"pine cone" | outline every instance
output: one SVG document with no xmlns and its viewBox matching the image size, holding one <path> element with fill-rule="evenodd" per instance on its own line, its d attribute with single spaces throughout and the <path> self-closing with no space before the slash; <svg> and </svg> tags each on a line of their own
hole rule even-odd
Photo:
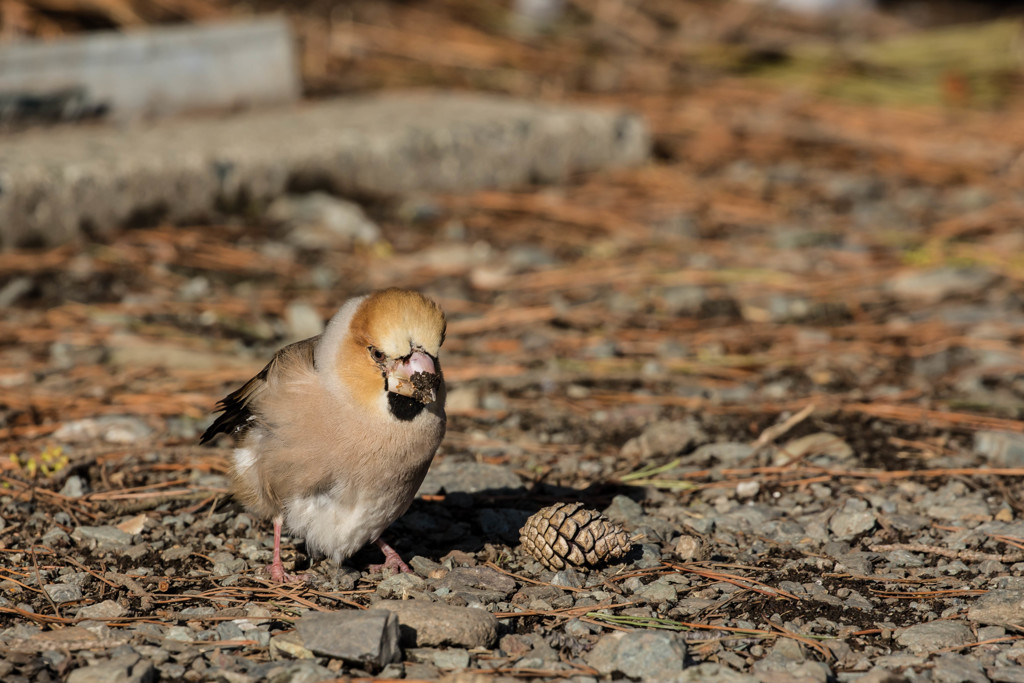
<svg viewBox="0 0 1024 683">
<path fill-rule="evenodd" d="M 581 503 L 557 503 L 540 510 L 528 519 L 521 531 L 520 537 L 523 548 L 546 567 L 556 571 L 569 566 L 584 568 L 595 566 L 604 562 L 622 557 L 628 553 L 632 545 L 629 535 L 600 512 L 584 508 Z"/>
</svg>

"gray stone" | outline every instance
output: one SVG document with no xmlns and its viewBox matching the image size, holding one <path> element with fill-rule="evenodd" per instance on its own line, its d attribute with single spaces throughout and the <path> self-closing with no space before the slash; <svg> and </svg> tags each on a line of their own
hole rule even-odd
<svg viewBox="0 0 1024 683">
<path fill-rule="evenodd" d="M 585 581 L 583 575 L 575 569 L 571 568 L 566 568 L 555 573 L 550 582 L 556 586 L 575 588 L 583 588 Z"/>
<path fill-rule="evenodd" d="M 244 633 L 238 624 L 232 621 L 225 621 L 217 624 L 216 629 L 218 639 L 223 641 L 238 640 L 244 638 Z"/>
<path fill-rule="evenodd" d="M 966 657 L 958 654 L 950 653 L 936 658 L 933 663 L 932 680 L 936 683 L 988 683 L 990 679 L 985 673 L 981 662 L 974 658 Z"/>
<path fill-rule="evenodd" d="M 921 271 L 911 271 L 896 277 L 888 283 L 888 289 L 897 296 L 914 300 L 924 304 L 934 304 L 953 296 L 967 296 L 979 293 L 994 283 L 997 277 L 993 272 L 977 267 L 956 268 L 952 267 L 941 267 L 936 269 Z"/>
<path fill-rule="evenodd" d="M 291 631 L 272 637 L 269 642 L 271 657 L 280 658 L 282 654 L 293 659 L 311 659 L 315 658 L 315 654 L 310 650 L 304 646 L 302 638 L 296 631 Z"/>
<path fill-rule="evenodd" d="M 666 680 L 679 675 L 683 669 L 686 653 L 685 643 L 673 633 L 662 631 L 649 630 L 645 631 L 618 632 L 603 636 L 585 658 L 586 663 L 605 676 L 618 672 L 630 677 L 648 680 Z"/>
<path fill-rule="evenodd" d="M 229 553 L 221 552 L 211 554 L 211 559 L 214 559 L 214 564 L 211 568 L 211 575 L 215 577 L 223 577 L 236 574 L 245 571 L 247 564 L 243 558 L 234 557 Z M 223 583 L 221 585 L 228 585 Z"/>
<path fill-rule="evenodd" d="M 109 443 L 120 444 L 131 444 L 136 443 L 151 436 L 153 430 L 142 420 L 134 416 L 111 415 L 97 418 L 87 418 L 64 423 L 54 434 L 54 438 L 62 442 L 73 443 L 92 441 L 100 439 Z"/>
<path fill-rule="evenodd" d="M 524 585 L 512 598 L 513 604 L 520 605 L 529 605 L 538 602 L 550 603 L 565 595 L 565 591 L 553 585 Z"/>
<path fill-rule="evenodd" d="M 177 296 L 179 300 L 195 302 L 200 301 L 209 295 L 210 289 L 210 283 L 209 279 L 203 276 L 196 276 L 188 280 L 179 287 L 177 291 Z"/>
<path fill-rule="evenodd" d="M 786 638 L 782 638 L 777 640 L 771 647 L 770 651 L 765 660 L 777 662 L 792 663 L 799 663 L 805 661 L 806 657 L 800 643 L 794 640 Z"/>
<path fill-rule="evenodd" d="M 974 641 L 973 634 L 969 626 L 965 622 L 943 620 L 918 624 L 899 631 L 896 637 L 897 642 L 907 648 L 911 653 L 920 655 L 950 647 L 963 645 Z"/>
<path fill-rule="evenodd" d="M 438 650 L 433 653 L 432 660 L 433 665 L 440 669 L 452 670 L 463 669 L 469 667 L 470 658 L 467 650 L 459 648 L 451 648 L 443 650 Z"/>
<path fill-rule="evenodd" d="M 691 315 L 699 313 L 702 307 L 709 298 L 707 288 L 697 285 L 677 285 L 664 288 L 661 292 L 661 299 L 666 309 L 671 313 L 678 315 Z"/>
<path fill-rule="evenodd" d="M 46 532 L 41 538 L 41 542 L 45 545 L 51 548 L 65 546 L 70 543 L 70 538 L 68 534 L 58 527 L 53 527 Z"/>
<path fill-rule="evenodd" d="M 762 527 L 762 533 L 765 537 L 782 543 L 796 545 L 805 542 L 810 537 L 806 528 L 795 520 L 785 519 L 779 520 L 770 520 L 764 523 Z"/>
<path fill-rule="evenodd" d="M 639 546 L 640 552 L 640 558 L 632 565 L 639 569 L 644 569 L 657 567 L 661 565 L 661 553 L 659 547 L 649 543 L 639 544 L 638 547 L 635 543 L 633 553 Z"/>
<path fill-rule="evenodd" d="M 710 547 L 706 544 L 699 537 L 687 534 L 684 534 L 675 540 L 673 551 L 680 560 L 685 562 L 698 561 L 705 559 L 710 555 Z"/>
<path fill-rule="evenodd" d="M 163 680 L 174 681 L 179 681 L 184 680 L 185 668 L 173 661 L 164 661 L 166 662 L 157 668 L 157 672 L 163 677 Z"/>
<path fill-rule="evenodd" d="M 446 412 L 449 416 L 454 415 L 468 413 L 476 410 L 479 406 L 480 402 L 479 389 L 473 386 L 457 386 L 450 389 L 447 394 L 446 401 Z"/>
<path fill-rule="evenodd" d="M 0 309 L 10 308 L 23 296 L 31 292 L 34 286 L 33 280 L 28 277 L 15 277 L 2 287 L 0 287 Z"/>
<path fill-rule="evenodd" d="M 844 602 L 844 606 L 852 609 L 856 609 L 867 612 L 870 612 L 874 610 L 874 604 L 869 600 L 858 592 L 856 591 L 851 591 Z"/>
<path fill-rule="evenodd" d="M 98 635 L 82 625 L 70 626 L 54 631 L 38 631 L 36 627 L 32 627 L 22 624 L 4 631 L 0 640 L 0 652 L 4 651 L 8 644 L 7 640 L 12 638 L 16 640 L 25 639 L 20 644 L 20 649 L 40 652 L 48 650 L 54 650 L 63 651 L 69 649 L 73 643 L 90 646 L 98 640 Z M 23 608 L 28 606 L 18 605 Z M 1 656 L 0 661 L 4 661 Z"/>
<path fill-rule="evenodd" d="M 165 561 L 175 561 L 184 559 L 188 557 L 192 554 L 193 550 L 191 546 L 180 546 L 176 545 L 161 552 L 161 558 Z"/>
<path fill-rule="evenodd" d="M 80 498 L 85 492 L 85 488 L 84 481 L 77 475 L 71 475 L 65 482 L 60 492 L 62 495 L 73 498 Z"/>
<path fill-rule="evenodd" d="M 631 439 L 624 444 L 621 450 L 622 457 L 633 459 L 644 459 L 666 455 L 673 455 L 696 445 L 706 442 L 708 438 L 703 429 L 693 420 L 669 421 L 656 422 L 646 427 L 640 435 Z"/>
<path fill-rule="evenodd" d="M 505 259 L 509 266 L 516 270 L 533 270 L 545 266 L 554 266 L 560 263 L 559 259 L 548 249 L 536 244 L 511 245 L 505 252 Z M 576 391 L 587 388 L 578 385 L 574 385 L 569 388 L 571 394 L 574 386 Z"/>
<path fill-rule="evenodd" d="M 781 466 L 794 461 L 799 460 L 820 466 L 831 466 L 844 462 L 853 458 L 854 454 L 852 447 L 838 436 L 827 432 L 817 432 L 789 441 L 773 453 L 773 464 Z"/>
<path fill-rule="evenodd" d="M 999 683 L 1024 683 L 1024 667 L 1018 666 L 998 666 L 988 669 L 987 673 L 990 680 Z"/>
<path fill-rule="evenodd" d="M 61 652 L 56 650 L 47 650 L 40 653 L 41 659 L 45 662 L 47 666 L 58 669 L 66 664 L 70 657 L 70 653 Z"/>
<path fill-rule="evenodd" d="M 565 623 L 564 629 L 567 634 L 575 638 L 579 638 L 584 636 L 588 636 L 601 628 L 591 623 L 584 622 L 577 618 L 574 618 Z"/>
<path fill-rule="evenodd" d="M 848 573 L 863 576 L 871 575 L 873 572 L 874 560 L 879 558 L 878 554 L 858 551 L 856 552 L 848 552 L 840 554 L 832 558 L 836 561 L 835 571 Z"/>
<path fill-rule="evenodd" d="M 1006 629 L 1001 626 L 986 626 L 977 628 L 977 639 L 979 642 L 1004 637 L 1006 634 Z"/>
<path fill-rule="evenodd" d="M 324 320 L 316 309 L 306 301 L 291 301 L 285 308 L 285 322 L 289 342 L 305 339 L 320 334 L 324 328 Z"/>
<path fill-rule="evenodd" d="M 699 446 L 691 455 L 689 459 L 698 462 L 707 458 L 714 458 L 720 464 L 724 466 L 734 466 L 752 455 L 754 450 L 749 444 L 741 442 L 718 442 Z"/>
<path fill-rule="evenodd" d="M 313 661 L 305 660 L 278 662 L 270 662 L 259 665 L 250 670 L 250 676 L 259 681 L 272 681 L 286 683 L 319 683 L 323 681 L 332 681 L 337 679 L 337 673 L 317 664 Z"/>
<path fill-rule="evenodd" d="M 440 671 L 432 663 L 422 662 L 403 662 L 405 679 L 417 681 L 428 681 L 440 679 L 441 677 Z"/>
<path fill-rule="evenodd" d="M 811 599 L 831 605 L 836 606 L 842 606 L 843 602 L 840 598 L 830 594 L 823 586 L 815 582 L 803 584 L 806 591 Z"/>
<path fill-rule="evenodd" d="M 399 623 L 395 614 L 383 610 L 346 610 L 335 612 L 321 612 L 305 615 L 295 623 L 305 647 L 317 654 L 381 668 L 388 663 L 398 661 L 402 655 L 399 645 Z"/>
<path fill-rule="evenodd" d="M 121 605 L 111 600 L 105 600 L 97 604 L 84 606 L 78 610 L 77 617 L 81 619 L 115 619 L 124 615 L 126 611 Z"/>
<path fill-rule="evenodd" d="M 373 244 L 381 239 L 380 228 L 368 218 L 360 205 L 320 192 L 314 192 L 306 195 L 291 195 L 278 198 L 268 207 L 266 214 L 268 220 L 280 225 L 289 232 L 285 238 L 288 243 L 303 249 L 346 249 L 358 244 Z"/>
<path fill-rule="evenodd" d="M 134 544 L 126 547 L 119 547 L 116 552 L 119 556 L 126 557 L 134 562 L 136 562 L 146 555 L 150 549 L 147 545 L 141 544 Z M 213 571 L 214 575 L 218 575 L 218 568 L 215 564 Z"/>
<path fill-rule="evenodd" d="M 499 649 L 509 657 L 517 660 L 515 666 L 522 668 L 545 668 L 549 663 L 559 662 L 559 654 L 539 632 L 523 634 L 508 634 L 503 636 L 499 644 Z"/>
<path fill-rule="evenodd" d="M 798 322 L 807 319 L 810 313 L 811 301 L 803 296 L 779 294 L 771 294 L 766 299 L 762 298 L 755 299 L 756 304 L 750 305 L 754 302 L 744 302 L 746 305 L 744 310 L 757 310 L 756 317 L 763 316 L 766 311 L 770 320 L 775 323 Z"/>
<path fill-rule="evenodd" d="M 506 575 L 486 567 L 456 567 L 441 579 L 438 587 L 447 589 L 452 593 L 462 596 L 469 602 L 477 602 L 484 603 L 500 601 L 505 599 L 515 591 L 516 587 L 515 581 Z"/>
<path fill-rule="evenodd" d="M 642 506 L 632 499 L 624 495 L 616 495 L 608 507 L 604 510 L 604 514 L 614 521 L 632 528 L 639 526 L 643 522 L 644 514 Z"/>
<path fill-rule="evenodd" d="M 67 683 L 149 683 L 155 679 L 155 671 L 151 663 L 136 654 L 130 654 L 116 657 L 71 671 L 66 679 Z"/>
<path fill-rule="evenodd" d="M 190 628 L 186 626 L 171 626 L 165 632 L 164 637 L 168 640 L 186 643 L 192 642 L 195 638 L 195 632 Z"/>
<path fill-rule="evenodd" d="M 930 506 L 926 509 L 927 514 L 934 519 L 943 520 L 986 520 L 991 518 L 991 512 L 987 503 L 976 496 L 969 496 L 938 505 Z"/>
<path fill-rule="evenodd" d="M 419 489 L 417 496 L 438 494 L 442 489 L 448 493 L 477 493 L 483 491 L 512 490 L 520 490 L 524 488 L 521 479 L 509 468 L 489 464 L 469 462 L 454 462 L 448 459 L 430 469 Z"/>
<path fill-rule="evenodd" d="M 838 539 L 845 540 L 872 529 L 876 523 L 875 513 L 869 509 L 865 501 L 854 498 L 848 498 L 842 508 L 833 515 L 829 523 L 829 528 Z"/>
<path fill-rule="evenodd" d="M 82 599 L 82 592 L 81 587 L 70 584 L 61 583 L 59 584 L 47 584 L 42 587 L 52 601 L 58 604 L 76 601 Z"/>
<path fill-rule="evenodd" d="M 632 114 L 577 106 L 546 104 L 489 95 L 420 92 L 341 98 L 332 101 L 304 102 L 301 106 L 239 112 L 229 117 L 192 117 L 129 128 L 101 127 L 30 131 L 4 139 L 0 175 L 0 247 L 7 249 L 34 243 L 57 244 L 75 239 L 86 224 L 98 235 L 107 235 L 144 210 L 160 209 L 164 220 L 179 222 L 211 216 L 216 207 L 265 202 L 281 195 L 296 178 L 315 178 L 335 194 L 399 195 L 411 192 L 470 191 L 487 187 L 504 188 L 563 180 L 578 172 L 642 162 L 649 156 L 650 140 L 644 121 Z"/>
<path fill-rule="evenodd" d="M 131 544 L 132 535 L 120 530 L 113 526 L 80 526 L 73 530 L 71 536 L 74 541 L 90 546 L 109 547 L 127 546 Z"/>
<path fill-rule="evenodd" d="M 672 679 L 676 683 L 758 683 L 758 679 L 750 675 L 738 672 L 722 664 L 716 663 L 704 663 L 695 666 L 686 668 L 681 674 Z"/>
<path fill-rule="evenodd" d="M 660 579 L 645 586 L 634 593 L 634 597 L 643 599 L 649 603 L 654 604 L 658 604 L 666 602 L 674 602 L 677 597 L 677 591 L 676 587 L 665 581 Z"/>
<path fill-rule="evenodd" d="M 515 35 L 524 37 L 528 39 L 536 39 L 540 36 L 551 33 L 565 14 L 565 4 L 560 0 L 515 0 L 510 6 L 509 26 Z"/>
<path fill-rule="evenodd" d="M 409 560 L 410 566 L 418 575 L 429 578 L 441 578 L 449 571 L 442 565 L 428 558 L 418 555 Z"/>
<path fill-rule="evenodd" d="M 795 662 L 774 662 L 767 660 L 762 660 L 755 663 L 752 670 L 760 683 L 826 683 L 832 678 L 830 669 L 824 663 L 807 661 Z"/>
<path fill-rule="evenodd" d="M 790 639 L 780 639 L 772 646 L 768 655 L 754 664 L 752 672 L 761 681 L 768 683 L 798 682 L 803 683 L 825 683 L 832 678 L 832 672 L 825 664 L 814 661 L 808 661 L 800 643 Z"/>
<path fill-rule="evenodd" d="M 985 430 L 976 432 L 974 436 L 974 451 L 990 464 L 1002 467 L 1018 467 L 1024 464 L 1024 435 L 1017 433 Z"/>
<path fill-rule="evenodd" d="M 422 647 L 455 646 L 468 648 L 483 647 L 492 647 L 497 638 L 497 618 L 481 609 L 454 606 L 417 600 L 385 600 L 375 604 L 373 608 L 387 610 L 397 615 L 400 628 L 401 643 L 403 647 Z"/>
<path fill-rule="evenodd" d="M 617 670 L 617 655 L 620 641 L 624 634 L 620 632 L 603 635 L 585 657 L 585 662 L 591 667 L 595 669 L 603 676 L 608 676 Z"/>
<path fill-rule="evenodd" d="M 385 577 L 377 586 L 376 591 L 379 596 L 386 599 L 394 599 L 403 600 L 408 599 L 411 594 L 416 591 L 421 591 L 426 588 L 424 579 L 412 573 L 397 573 Z"/>
<path fill-rule="evenodd" d="M 1024 627 L 1024 590 L 996 589 L 978 597 L 968 609 L 967 617 L 970 621 L 988 625 L 1007 626 L 1017 628 Z"/>
</svg>

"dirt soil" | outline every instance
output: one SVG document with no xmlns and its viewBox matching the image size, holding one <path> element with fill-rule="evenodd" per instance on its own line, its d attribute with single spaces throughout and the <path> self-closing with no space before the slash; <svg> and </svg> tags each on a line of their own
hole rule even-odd
<svg viewBox="0 0 1024 683">
<path fill-rule="evenodd" d="M 297 657 L 334 676 L 429 678 L 466 671 L 513 679 L 659 677 L 658 665 L 628 651 L 625 633 L 644 628 L 671 638 L 646 643 L 659 658 L 678 656 L 702 680 L 852 680 L 875 669 L 914 680 L 1022 680 L 1024 607 L 1024 422 L 1024 231 L 1024 117 L 1018 105 L 979 111 L 953 86 L 946 106 L 901 108 L 823 99 L 716 67 L 688 65 L 682 39 L 696 25 L 742 45 L 832 31 L 835 26 L 696 3 L 669 28 L 671 3 L 614 3 L 621 17 L 594 16 L 570 2 L 570 25 L 550 36 L 518 37 L 473 4 L 438 2 L 354 5 L 327 22 L 321 2 L 294 8 L 304 43 L 304 77 L 316 95 L 410 85 L 483 88 L 556 100 L 629 106 L 647 116 L 655 137 L 655 160 L 641 168 L 578 177 L 570 186 L 362 202 L 383 236 L 345 249 L 318 248 L 264 218 L 262 210 L 203 226 L 144 226 L 99 242 L 0 255 L 0 588 L 0 679 L 63 680 L 82 667 L 141 657 L 154 680 L 257 680 Z M 197 446 L 216 401 L 260 369 L 275 349 L 309 332 L 349 297 L 384 285 L 417 288 L 440 302 L 450 320 L 442 356 L 448 388 L 448 432 L 421 496 L 387 536 L 420 576 L 407 582 L 368 570 L 380 553 L 368 548 L 342 566 L 311 562 L 296 539 L 285 539 L 285 565 L 311 575 L 305 585 L 275 586 L 262 569 L 270 557 L 269 523 L 248 516 L 226 490 L 230 445 Z M 498 642 L 480 646 L 410 648 L 385 670 L 284 646 L 306 611 L 360 609 L 395 596 L 484 608 L 499 617 Z M 519 548 L 518 529 L 530 514 L 557 501 L 577 501 L 607 514 L 634 536 L 633 553 L 601 569 L 554 574 Z M 494 586 L 454 587 L 443 578 L 460 567 L 486 568 Z M 881 18 L 858 34 L 904 29 Z"/>
</svg>

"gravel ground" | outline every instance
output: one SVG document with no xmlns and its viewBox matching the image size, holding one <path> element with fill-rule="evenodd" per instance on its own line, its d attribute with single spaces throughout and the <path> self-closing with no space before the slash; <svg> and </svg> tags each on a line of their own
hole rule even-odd
<svg viewBox="0 0 1024 683">
<path fill-rule="evenodd" d="M 652 92 L 629 101 L 651 121 L 659 160 L 643 168 L 580 178 L 565 187 L 363 203 L 365 214 L 323 196 L 299 197 L 210 226 L 144 228 L 78 246 L 0 256 L 0 438 L 12 456 L 0 465 L 0 677 L 5 681 L 312 681 L 343 677 L 578 680 L 807 681 L 1024 681 L 1024 538 L 1021 340 L 1024 336 L 1020 175 L 1024 133 L 1018 112 L 901 111 L 813 101 L 725 80 L 681 98 Z M 413 506 L 387 535 L 416 573 L 389 577 L 367 571 L 380 554 L 368 548 L 342 566 L 310 562 L 297 539 L 285 539 L 285 565 L 308 576 L 306 585 L 276 586 L 261 569 L 270 559 L 269 523 L 246 515 L 227 492 L 228 444 L 197 447 L 215 401 L 257 371 L 276 347 L 311 334 L 350 295 L 389 285 L 416 287 L 440 301 L 451 319 L 443 359 L 448 385 L 449 433 Z M 625 559 L 587 571 L 549 571 L 518 547 L 519 528 L 539 508 L 576 500 L 620 523 L 636 542 Z"/>
</svg>

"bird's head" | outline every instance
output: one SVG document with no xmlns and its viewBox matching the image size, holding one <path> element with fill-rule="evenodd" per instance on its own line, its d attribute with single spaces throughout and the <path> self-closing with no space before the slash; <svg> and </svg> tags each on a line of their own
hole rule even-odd
<svg viewBox="0 0 1024 683">
<path fill-rule="evenodd" d="M 386 394 L 388 409 L 397 419 L 412 419 L 426 406 L 436 403 L 443 392 L 443 380 L 438 355 L 445 336 L 446 322 L 444 314 L 436 303 L 416 292 L 393 288 L 376 292 L 360 299 L 354 300 L 347 332 L 338 347 L 334 365 L 336 374 L 357 400 L 369 406 L 379 405 L 382 394 Z M 346 312 L 344 306 L 336 318 Z"/>
</svg>

